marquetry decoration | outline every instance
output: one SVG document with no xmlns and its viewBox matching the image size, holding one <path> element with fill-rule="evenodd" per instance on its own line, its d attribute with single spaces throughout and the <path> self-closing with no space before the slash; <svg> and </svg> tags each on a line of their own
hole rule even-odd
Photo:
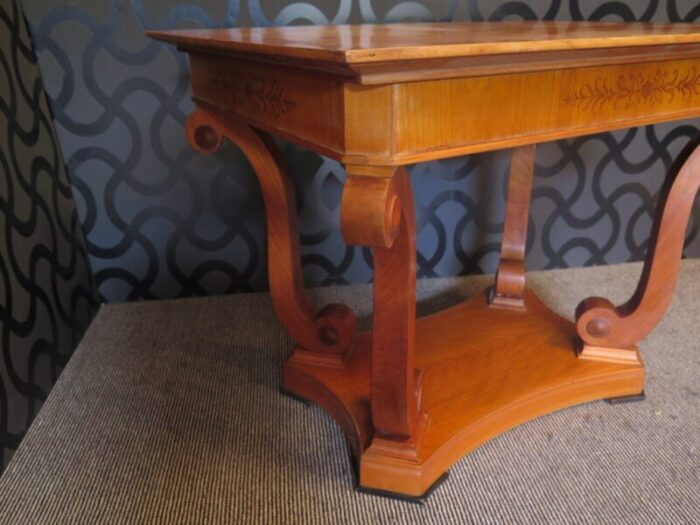
<svg viewBox="0 0 700 525">
<path fill-rule="evenodd" d="M 687 103 L 700 92 L 700 74 L 694 66 L 682 75 L 678 70 L 658 69 L 654 72 L 634 73 L 619 76 L 614 84 L 610 84 L 604 77 L 598 77 L 592 82 L 587 83 L 572 94 L 563 97 L 563 103 L 568 104 L 573 104 L 582 110 L 597 113 L 603 110 L 606 105 L 610 105 L 616 110 L 634 107 L 644 104 L 651 106 L 661 105 L 665 102 L 672 103 L 677 96 Z"/>
<path fill-rule="evenodd" d="M 667 182 L 642 278 L 631 300 L 619 308 L 597 296 L 582 301 L 573 323 L 551 311 L 526 287 L 524 260 L 536 142 L 580 134 L 700 115 L 700 97 L 695 97 L 700 60 L 700 32 L 691 26 L 607 26 L 550 23 L 507 26 L 404 25 L 400 27 L 360 26 L 153 34 L 190 50 L 196 110 L 187 127 L 192 146 L 206 152 L 216 150 L 224 136 L 237 143 L 248 156 L 261 184 L 267 216 L 271 294 L 278 316 L 298 345 L 284 365 L 282 383 L 285 390 L 317 403 L 333 416 L 348 437 L 363 488 L 411 496 L 423 496 L 454 462 L 492 437 L 534 417 L 586 401 L 639 394 L 644 389 L 644 370 L 637 344 L 657 324 L 668 307 L 680 262 L 685 229 L 700 182 L 700 153 L 693 153 Z M 416 320 L 416 224 L 413 195 L 404 164 L 496 148 L 512 148 L 501 262 L 494 286 L 461 304 Z M 372 329 L 358 334 L 355 316 L 342 304 L 314 310 L 301 285 L 294 197 L 279 151 L 268 133 L 276 133 L 345 162 L 346 170 L 340 216 L 345 242 L 372 249 L 374 270 Z M 275 112 L 216 83 L 232 71 L 247 79 L 253 74 L 285 86 L 272 97 L 297 102 L 294 110 Z M 584 86 L 600 86 L 602 103 L 583 101 L 599 92 Z M 466 72 L 469 63 L 483 74 Z"/>
<path fill-rule="evenodd" d="M 700 59 L 686 60 L 669 60 L 662 70 L 658 64 L 641 64 L 592 67 L 435 81 L 405 83 L 396 88 L 401 92 L 395 110 L 398 133 L 394 142 L 396 154 L 404 162 L 414 162 L 439 157 L 558 139 L 611 129 L 647 124 L 672 119 L 686 118 L 700 113 L 700 98 L 697 94 L 697 73 L 700 69 Z M 660 78 L 672 84 L 672 96 L 656 83 L 644 88 L 644 83 L 656 77 L 660 70 Z M 597 85 L 603 93 L 598 97 L 594 89 Z M 552 103 L 556 105 L 557 111 L 551 112 Z M 416 106 L 424 109 L 419 112 L 415 111 Z M 605 85 L 611 93 L 605 94 Z"/>
<path fill-rule="evenodd" d="M 266 77 L 259 75 L 237 75 L 230 72 L 213 77 L 212 82 L 218 89 L 230 91 L 234 99 L 238 101 L 238 105 L 245 105 L 257 112 L 264 113 L 277 117 L 294 109 L 298 105 L 288 94 L 285 86 L 275 77 Z"/>
</svg>

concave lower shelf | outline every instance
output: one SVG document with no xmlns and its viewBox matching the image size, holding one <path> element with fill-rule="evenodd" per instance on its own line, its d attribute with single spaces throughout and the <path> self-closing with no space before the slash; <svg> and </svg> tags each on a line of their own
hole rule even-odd
<svg viewBox="0 0 700 525">
<path fill-rule="evenodd" d="M 289 392 L 318 404 L 334 417 L 347 436 L 352 451 L 359 463 L 360 483 L 363 487 L 411 495 L 422 495 L 460 458 L 489 439 L 521 423 L 552 411 L 588 401 L 639 394 L 644 388 L 644 370 L 640 360 L 625 363 L 583 359 L 577 356 L 574 324 L 551 311 L 530 291 L 525 291 L 525 308 L 489 307 L 487 291 L 439 313 L 418 319 L 416 325 L 416 368 L 421 370 L 420 379 L 423 413 L 417 438 L 406 444 L 406 452 L 392 458 L 385 453 L 376 455 L 369 447 L 373 430 L 370 412 L 370 360 L 371 332 L 360 334 L 341 367 L 318 366 L 292 356 L 284 366 L 283 385 Z"/>
</svg>

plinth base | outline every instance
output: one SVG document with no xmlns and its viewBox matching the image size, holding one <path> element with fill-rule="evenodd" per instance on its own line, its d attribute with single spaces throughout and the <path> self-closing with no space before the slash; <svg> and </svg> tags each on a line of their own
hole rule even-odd
<svg viewBox="0 0 700 525">
<path fill-rule="evenodd" d="M 317 366 L 290 356 L 283 370 L 283 387 L 291 393 L 320 405 L 340 424 L 359 463 L 359 485 L 369 489 L 412 496 L 422 496 L 454 462 L 489 439 L 523 422 L 553 411 L 592 400 L 635 395 L 644 391 L 644 370 L 641 360 L 617 362 L 578 358 L 574 346 L 575 325 L 549 310 L 533 293 L 527 291 L 523 309 L 488 306 L 486 292 L 447 310 L 416 320 L 416 367 L 422 371 L 422 407 L 427 419 L 413 459 L 395 455 L 378 440 L 372 443 L 374 433 L 370 411 L 370 357 L 371 333 L 362 333 L 347 355 L 343 368 Z"/>
</svg>

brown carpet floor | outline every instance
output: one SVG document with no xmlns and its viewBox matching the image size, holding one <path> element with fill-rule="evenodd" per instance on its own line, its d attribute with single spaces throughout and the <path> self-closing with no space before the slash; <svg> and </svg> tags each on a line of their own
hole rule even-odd
<svg viewBox="0 0 700 525">
<path fill-rule="evenodd" d="M 667 318 L 642 347 L 648 373 L 646 402 L 613 406 L 598 402 L 568 409 L 523 425 L 482 446 L 452 468 L 451 477 L 423 506 L 355 493 L 344 439 L 333 421 L 320 410 L 279 395 L 280 364 L 293 345 L 275 318 L 268 295 L 260 294 L 103 306 L 0 481 L 0 524 L 157 524 L 259 523 L 263 524 L 482 523 L 696 523 L 700 523 L 700 260 L 685 262 L 677 295 Z M 593 293 L 621 301 L 633 291 L 641 266 L 637 265 L 532 273 L 529 283 L 552 308 L 570 317 L 578 300 Z M 483 288 L 488 277 L 422 281 L 420 287 L 422 314 L 439 309 Z M 346 301 L 366 317 L 371 306 L 369 285 L 315 290 L 316 301 Z"/>
</svg>

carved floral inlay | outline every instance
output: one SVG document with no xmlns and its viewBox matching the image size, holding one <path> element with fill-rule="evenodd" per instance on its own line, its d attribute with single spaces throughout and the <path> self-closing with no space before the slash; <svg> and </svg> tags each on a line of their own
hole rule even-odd
<svg viewBox="0 0 700 525">
<path fill-rule="evenodd" d="M 230 91 L 234 99 L 241 104 L 256 112 L 269 114 L 278 117 L 292 110 L 298 104 L 287 93 L 287 89 L 276 78 L 246 73 L 240 74 L 231 72 L 217 75 L 211 80 L 214 84 L 223 89 Z"/>
<path fill-rule="evenodd" d="M 653 106 L 663 103 L 670 103 L 678 96 L 688 99 L 698 94 L 700 90 L 700 73 L 693 67 L 685 73 L 681 73 L 677 70 L 658 70 L 654 72 L 649 72 L 621 74 L 616 81 L 610 82 L 607 78 L 599 77 L 593 82 L 586 83 L 575 92 L 564 97 L 563 102 L 570 104 L 574 104 L 580 109 L 597 113 L 608 107 L 616 110 L 630 108 L 644 105 Z"/>
</svg>

